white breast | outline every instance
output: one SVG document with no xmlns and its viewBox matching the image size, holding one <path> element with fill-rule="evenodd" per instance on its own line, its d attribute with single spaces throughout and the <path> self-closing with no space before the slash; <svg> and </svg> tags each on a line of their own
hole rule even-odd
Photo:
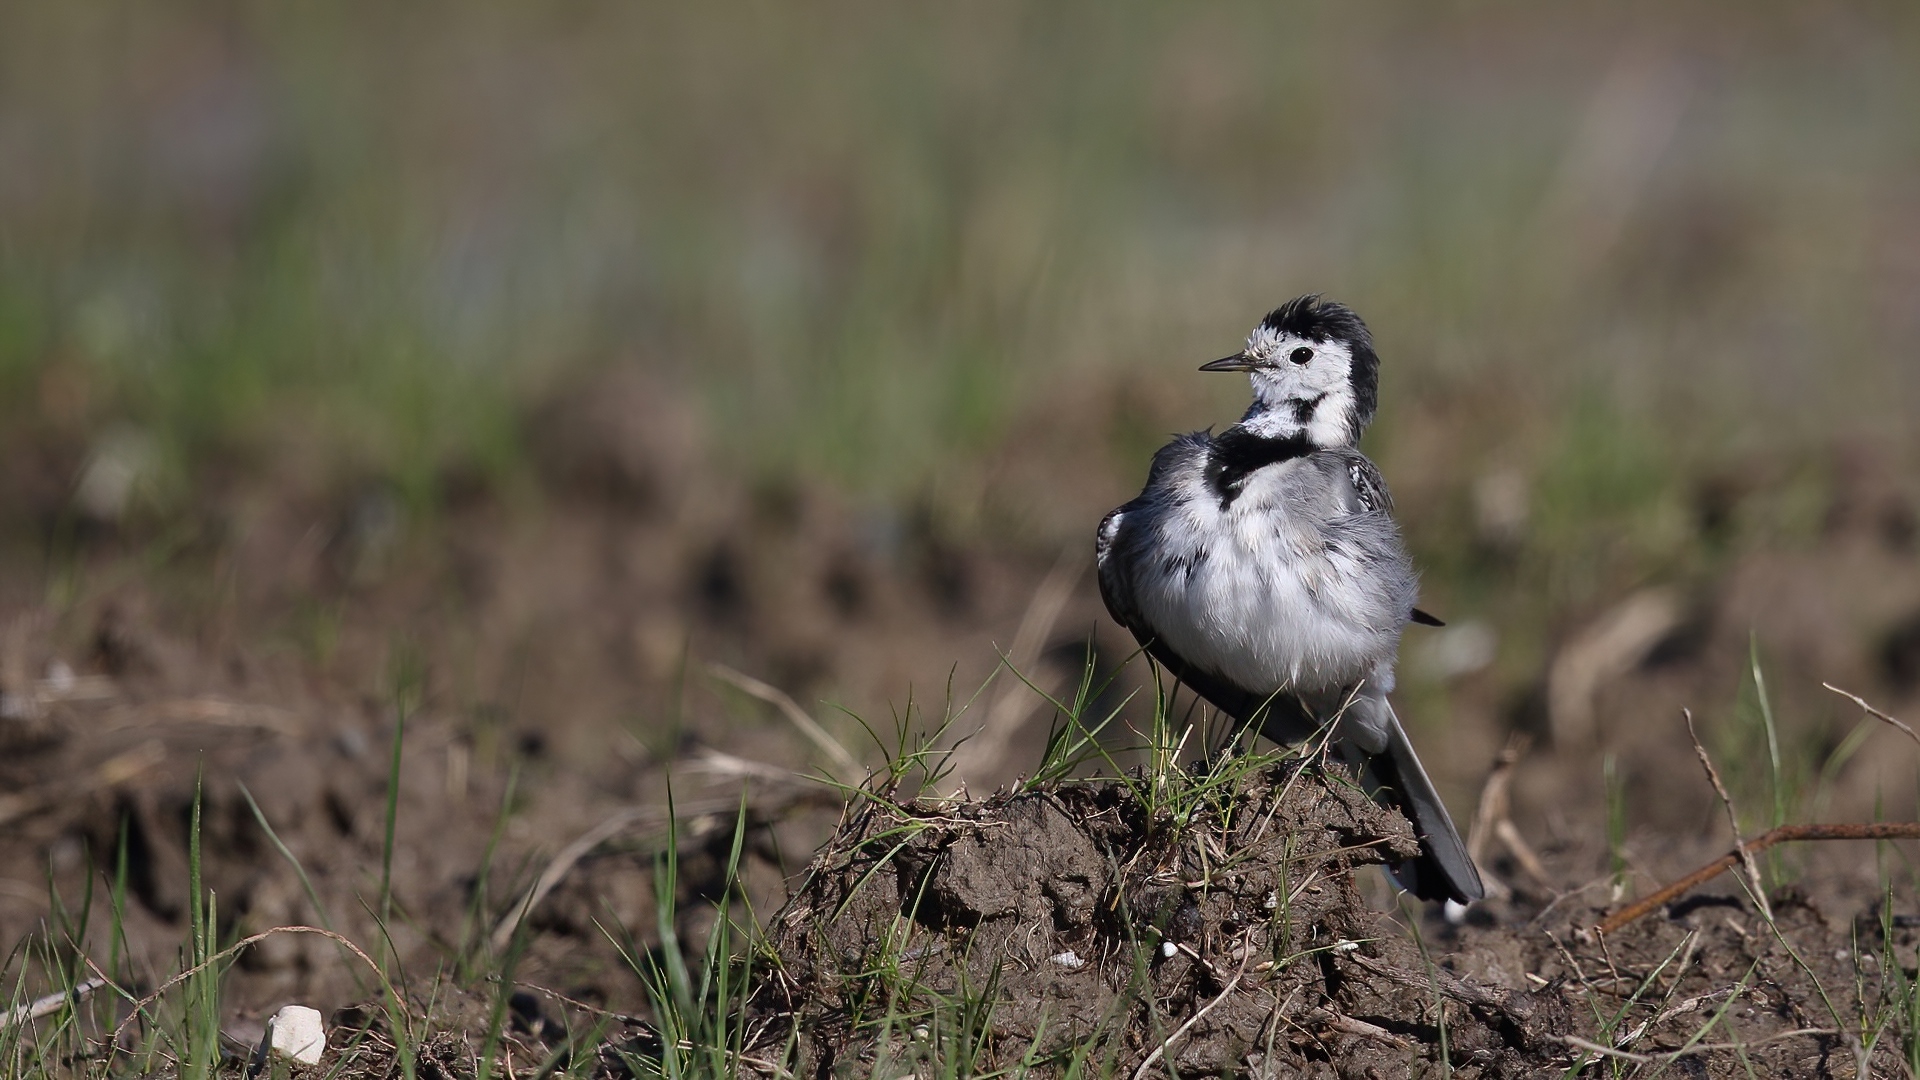
<svg viewBox="0 0 1920 1080">
<path fill-rule="evenodd" d="M 1283 690 L 1309 693 L 1343 686 L 1374 674 L 1379 662 L 1395 655 L 1403 612 L 1395 613 L 1359 549 L 1344 543 L 1328 521 L 1342 513 L 1315 496 L 1296 471 L 1310 467 L 1294 459 L 1252 473 L 1238 496 L 1225 509 L 1197 471 L 1171 479 L 1171 498 L 1159 504 L 1150 526 L 1157 558 L 1146 558 L 1134 579 L 1136 599 L 1146 620 L 1174 652 L 1252 692 Z"/>
</svg>

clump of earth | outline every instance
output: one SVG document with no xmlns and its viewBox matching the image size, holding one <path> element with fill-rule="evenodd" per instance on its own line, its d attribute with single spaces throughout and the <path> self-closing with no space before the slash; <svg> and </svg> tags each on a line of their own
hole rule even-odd
<svg viewBox="0 0 1920 1080">
<path fill-rule="evenodd" d="M 1292 759 L 1269 762 L 1212 791 L 1152 792 L 1139 776 L 1004 794 L 980 802 L 915 804 L 868 796 L 856 802 L 767 932 L 778 962 L 756 1001 L 764 1032 L 793 1048 L 796 1076 L 939 1075 L 959 1061 L 976 1073 L 1020 1067 L 1117 1075 L 1400 1076 L 1524 1077 L 1598 1066 L 1676 1070 L 1677 1075 L 1866 1075 L 1907 1052 L 1884 1022 L 1910 980 L 1915 933 L 1866 909 L 1835 919 L 1793 888 L 1776 894 L 1769 919 L 1725 895 L 1692 899 L 1605 938 L 1593 932 L 1604 896 L 1521 894 L 1451 924 L 1435 910 L 1375 910 L 1355 876 L 1418 852 L 1406 820 L 1369 800 L 1341 770 Z"/>
<path fill-rule="evenodd" d="M 952 805 L 912 805 L 871 798 L 858 802 L 769 931 L 781 962 L 762 1005 L 793 1016 L 801 1035 L 797 1073 L 866 1075 L 882 1063 L 926 1072 L 935 1056 L 975 1055 L 975 1069 L 1077 1061 L 1105 1072 L 1156 1064 L 1175 1075 L 1269 1073 L 1361 1075 L 1439 1060 L 1443 1022 L 1449 1058 L 1486 1076 L 1525 1075 L 1566 1056 L 1552 1036 L 1573 1028 L 1576 1008 L 1564 993 L 1463 984 L 1434 951 L 1431 961 L 1389 915 L 1369 909 L 1355 883 L 1355 868 L 1411 858 L 1419 848 L 1404 818 L 1374 803 L 1341 772 L 1304 766 L 1297 758 L 1257 768 L 1231 788 L 1206 792 L 1203 781 L 1181 778 L 1168 806 L 1149 808 L 1148 780 L 1105 780 Z"/>
</svg>

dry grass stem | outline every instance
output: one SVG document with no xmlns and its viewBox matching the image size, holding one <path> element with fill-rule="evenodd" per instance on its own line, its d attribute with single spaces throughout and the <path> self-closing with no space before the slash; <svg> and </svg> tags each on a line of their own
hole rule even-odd
<svg viewBox="0 0 1920 1080">
<path fill-rule="evenodd" d="M 719 778 L 749 780 L 778 784 L 792 783 L 796 781 L 817 782 L 817 777 L 812 777 L 755 760 L 734 755 L 709 747 L 702 747 L 692 755 L 690 769 Z"/>
<path fill-rule="evenodd" d="M 1920 839 L 1920 822 L 1906 823 L 1872 823 L 1780 826 L 1762 835 L 1650 895 L 1606 917 L 1595 928 L 1601 934 L 1610 934 L 1672 901 L 1741 862 L 1744 857 L 1786 841 Z"/>
<path fill-rule="evenodd" d="M 1549 723 L 1555 745 L 1564 748 L 1588 747 L 1594 744 L 1596 697 L 1604 685 L 1633 669 L 1683 617 L 1682 606 L 1671 591 L 1654 588 L 1635 593 L 1585 627 L 1557 653 L 1549 667 L 1547 691 Z"/>
<path fill-rule="evenodd" d="M 1516 767 L 1531 745 L 1531 738 L 1524 733 L 1514 733 L 1498 755 L 1484 785 L 1469 832 L 1468 853 L 1488 883 L 1493 897 L 1504 898 L 1511 895 L 1511 887 L 1488 872 L 1486 852 L 1491 840 L 1499 840 L 1535 884 L 1543 888 L 1551 888 L 1543 863 L 1521 835 L 1511 819 L 1511 787 Z"/>
<path fill-rule="evenodd" d="M 1579 1037 L 1568 1035 L 1552 1036 L 1555 1040 L 1578 1049 L 1616 1059 L 1642 1064 L 1665 1064 L 1696 1054 L 1747 1050 L 1785 1040 L 1806 1037 L 1831 1037 L 1840 1033 L 1833 1029 L 1821 1028 L 1800 1028 L 1773 1034 L 1746 1042 L 1734 1043 L 1699 1043 L 1672 1051 L 1650 1054 L 1633 1052 L 1607 1047 Z"/>
<path fill-rule="evenodd" d="M 1823 687 L 1852 701 L 1868 714 L 1896 728 L 1920 746 L 1920 732 L 1916 732 L 1914 728 L 1885 712 L 1871 705 L 1860 696 L 1823 682 Z"/>
<path fill-rule="evenodd" d="M 1319 1022 L 1336 1031 L 1346 1034 L 1368 1039 L 1404 1051 L 1415 1049 L 1413 1043 L 1378 1026 L 1329 1009 L 1318 1009 L 1306 1018 L 1311 1022 Z"/>
<path fill-rule="evenodd" d="M 26 791 L 0 795 L 0 826 L 16 820 L 94 792 L 114 788 L 155 767 L 164 761 L 167 755 L 166 747 L 157 740 L 149 740 L 109 759 L 77 781 L 69 777 L 46 783 Z"/>
<path fill-rule="evenodd" d="M 489 940 L 496 953 L 505 950 L 519 926 L 537 905 L 595 848 L 642 823 L 658 826 L 665 824 L 665 811 L 655 807 L 627 807 L 603 819 L 557 853 L 524 897 L 497 922 Z M 705 839 L 722 828 L 733 826 L 738 800 L 710 799 L 678 807 L 682 824 L 677 838 L 684 841 Z M 829 789 L 789 784 L 772 797 L 751 801 L 749 808 L 758 814 L 773 817 L 818 795 L 838 799 Z M 780 779 L 791 780 L 791 776 L 783 773 Z"/>
<path fill-rule="evenodd" d="M 1528 1010 L 1522 998 L 1517 999 L 1505 989 L 1481 987 L 1463 982 L 1444 970 L 1436 967 L 1425 973 L 1409 971 L 1356 953 L 1347 953 L 1343 959 L 1371 973 L 1409 988 L 1428 993 L 1437 992 L 1442 996 L 1465 1005 L 1495 1009 L 1513 1018 L 1523 1019 Z"/>
<path fill-rule="evenodd" d="M 521 902 L 516 904 L 497 923 L 490 940 L 495 953 L 504 951 L 523 920 L 564 878 L 578 862 L 600 844 L 622 832 L 646 813 L 641 807 L 627 807 L 607 817 L 562 849 L 547 866 Z"/>
<path fill-rule="evenodd" d="M 1168 1047 L 1183 1037 L 1222 1002 L 1235 992 L 1248 970 L 1248 964 L 1243 962 L 1242 966 L 1225 985 L 1220 993 L 1199 1009 L 1155 1048 L 1132 1074 L 1132 1080 L 1142 1080 L 1151 1067 L 1163 1056 Z"/>
<path fill-rule="evenodd" d="M 1519 864 L 1524 872 L 1541 888 L 1552 888 L 1544 863 L 1519 832 L 1510 818 L 1503 818 L 1495 822 L 1494 829 L 1495 835 Z"/>
<path fill-rule="evenodd" d="M 858 782 L 866 771 L 846 748 L 822 727 L 790 696 L 776 687 L 719 663 L 709 663 L 708 669 L 710 673 L 745 693 L 775 706 L 808 739 L 828 755 L 834 763 L 833 773 L 839 781 L 850 784 Z"/>
<path fill-rule="evenodd" d="M 1507 900 L 1512 894 L 1511 888 L 1486 867 L 1486 853 L 1490 838 L 1494 837 L 1498 822 L 1508 814 L 1512 771 L 1529 739 L 1524 733 L 1514 733 L 1498 756 L 1483 785 L 1472 822 L 1468 831 L 1467 850 L 1470 860 L 1479 867 L 1490 898 Z"/>
<path fill-rule="evenodd" d="M 169 990 L 212 966 L 222 963 L 255 944 L 279 934 L 314 934 L 335 941 L 350 952 L 369 968 L 384 988 L 390 1000 L 401 1001 L 399 995 L 379 965 L 351 940 L 336 932 L 324 928 L 302 925 L 288 925 L 268 929 L 244 938 L 202 962 L 178 973 L 144 997 L 136 999 L 131 992 L 115 983 L 88 957 L 82 956 L 100 984 L 110 987 L 133 1005 L 131 1011 L 114 1029 L 108 1041 L 109 1046 L 117 1045 L 126 1028 L 145 1014 L 147 1007 Z"/>
<path fill-rule="evenodd" d="M 1695 752 L 1726 813 L 1735 846 L 1748 880 L 1755 903 L 1770 923 L 1773 918 L 1758 864 L 1752 852 L 1744 846 L 1733 801 L 1708 753 L 1698 738 L 1690 709 L 1683 709 L 1683 717 Z"/>
<path fill-rule="evenodd" d="M 70 990 L 49 994 L 0 1014 L 0 1030 L 25 1022 L 41 1018 L 55 1012 L 69 1002 L 77 1002 L 108 983 L 103 979 L 97 977 L 81 981 Z"/>
<path fill-rule="evenodd" d="M 1004 761 L 1012 741 L 1042 699 L 1019 675 L 1033 670 L 1085 566 L 1078 547 L 1064 551 L 1032 596 L 1003 662 L 1016 677 L 1003 678 L 980 730 L 956 748 L 951 762 L 956 789 Z"/>
<path fill-rule="evenodd" d="M 115 706 L 101 721 L 102 730 L 128 730 L 180 725 L 261 730 L 288 737 L 304 735 L 308 726 L 298 713 L 276 706 L 231 701 L 217 696 L 202 695 L 144 703 Z"/>
</svg>

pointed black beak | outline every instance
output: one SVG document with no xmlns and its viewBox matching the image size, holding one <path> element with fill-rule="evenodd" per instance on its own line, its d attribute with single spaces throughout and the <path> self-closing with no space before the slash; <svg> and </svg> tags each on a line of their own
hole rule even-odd
<svg viewBox="0 0 1920 1080">
<path fill-rule="evenodd" d="M 1251 370 L 1255 365 L 1254 360 L 1244 352 L 1224 358 L 1202 365 L 1198 370 L 1205 372 L 1242 372 Z"/>
</svg>

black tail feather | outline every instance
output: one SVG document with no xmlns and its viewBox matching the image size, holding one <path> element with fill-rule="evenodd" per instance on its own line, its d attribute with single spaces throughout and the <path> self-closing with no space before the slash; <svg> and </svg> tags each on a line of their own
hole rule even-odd
<svg viewBox="0 0 1920 1080">
<path fill-rule="evenodd" d="M 1367 770 L 1379 786 L 1374 797 L 1399 809 L 1412 824 L 1422 846 L 1421 857 L 1392 867 L 1395 878 L 1410 892 L 1424 900 L 1451 900 L 1465 904 L 1484 898 L 1485 890 L 1480 875 L 1449 815 L 1397 721 L 1392 726 L 1386 751 L 1367 762 Z"/>
</svg>

